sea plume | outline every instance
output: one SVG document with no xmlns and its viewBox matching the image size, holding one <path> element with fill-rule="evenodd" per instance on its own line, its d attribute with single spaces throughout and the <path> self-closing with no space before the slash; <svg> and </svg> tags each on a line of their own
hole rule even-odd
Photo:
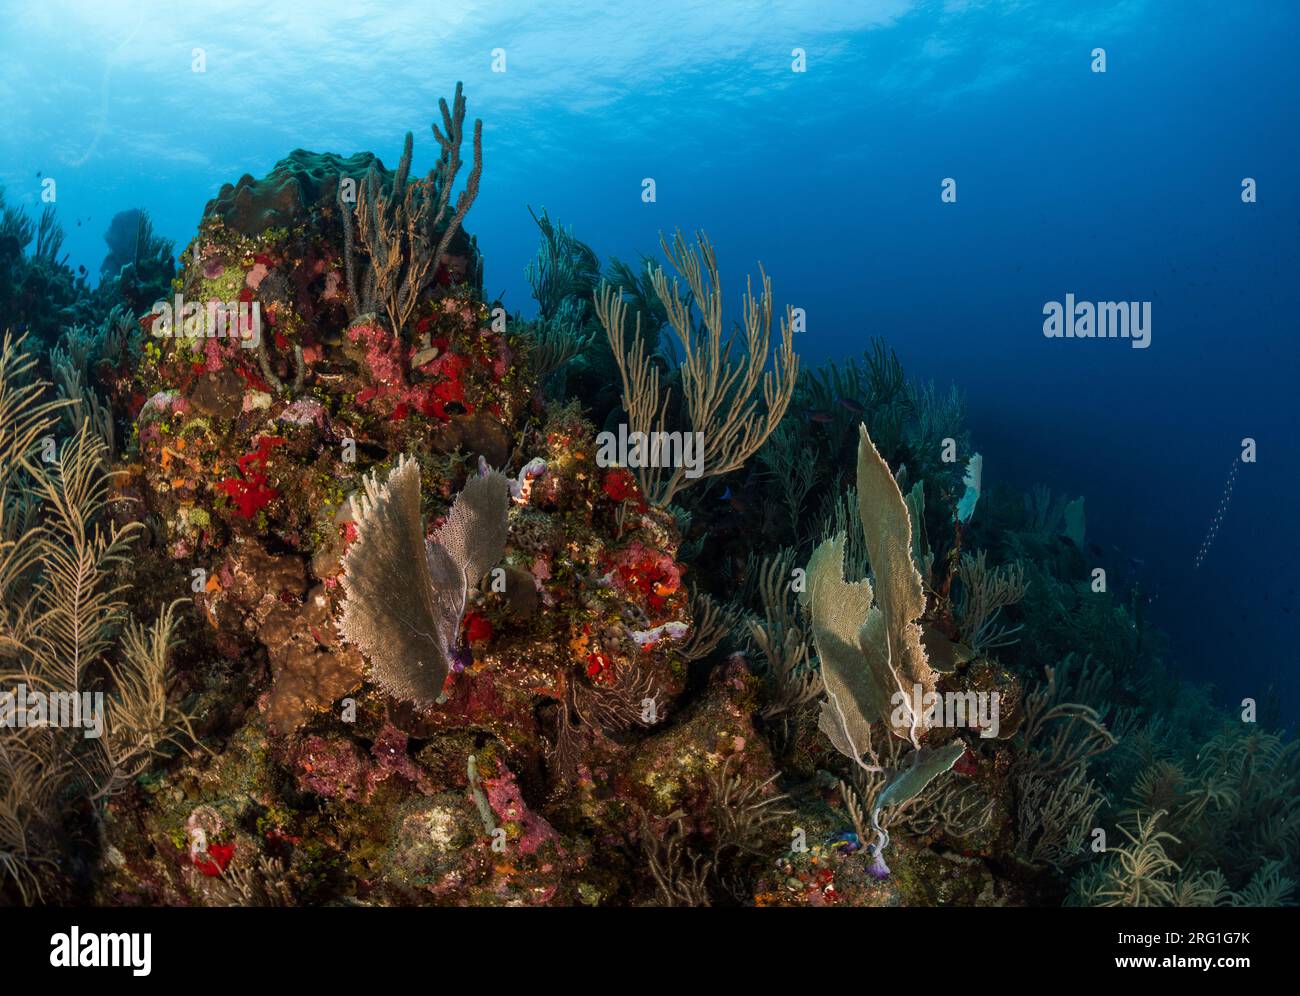
<svg viewBox="0 0 1300 996">
<path fill-rule="evenodd" d="M 371 664 L 371 678 L 389 694 L 428 706 L 439 698 L 454 654 L 470 588 L 503 556 L 507 531 L 508 483 L 504 476 L 494 471 L 470 479 L 455 500 L 445 522 L 429 541 L 425 540 L 421 513 L 420 470 L 415 460 L 403 456 L 382 487 L 373 474 L 365 480 L 365 495 L 352 500 L 358 535 L 344 556 L 344 586 L 347 596 L 340 625 L 342 637 L 359 648 Z"/>
<path fill-rule="evenodd" d="M 7 332 L 0 339 L 0 906 L 13 897 L 25 904 L 61 896 L 44 890 L 58 881 L 71 814 L 126 787 L 172 747 L 182 749 L 192 735 L 190 715 L 172 694 L 171 652 L 177 644 L 174 606 L 164 606 L 151 629 L 134 620 L 127 606 L 130 584 L 118 583 L 139 526 L 118 527 L 107 513 L 112 487 L 107 444 L 88 419 L 79 421 L 48 462 L 39 455 L 46 439 L 52 441 L 69 402 L 52 399 L 52 385 L 36 376 L 37 353 Z M 78 703 L 83 695 L 103 694 L 103 712 L 93 705 L 85 719 L 100 715 L 105 725 L 93 736 L 94 722 L 37 722 L 16 728 L 17 694 L 15 686 Z"/>
</svg>

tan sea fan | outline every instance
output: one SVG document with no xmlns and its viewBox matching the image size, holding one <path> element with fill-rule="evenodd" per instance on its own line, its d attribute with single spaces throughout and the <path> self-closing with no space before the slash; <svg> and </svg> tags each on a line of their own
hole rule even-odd
<svg viewBox="0 0 1300 996">
<path fill-rule="evenodd" d="M 862 425 L 857 468 L 857 488 L 863 532 L 875 581 L 847 582 L 843 576 L 845 538 L 842 534 L 819 545 L 809 560 L 807 598 L 828 698 L 823 707 L 820 726 L 840 751 L 857 760 L 871 752 L 869 730 L 873 722 L 887 721 L 896 733 L 917 745 L 926 720 L 913 710 L 916 688 L 924 695 L 935 689 L 936 674 L 929 664 L 917 620 L 925 609 L 924 587 L 911 555 L 912 534 L 908 507 L 891 473 Z"/>
</svg>

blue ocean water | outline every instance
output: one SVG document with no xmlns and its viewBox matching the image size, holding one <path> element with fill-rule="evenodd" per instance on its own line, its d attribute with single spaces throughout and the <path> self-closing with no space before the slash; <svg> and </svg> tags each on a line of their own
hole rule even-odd
<svg viewBox="0 0 1300 996">
<path fill-rule="evenodd" d="M 128 207 L 148 208 L 160 233 L 185 245 L 211 196 L 246 172 L 260 177 L 291 149 L 376 153 L 393 166 L 405 130 L 416 132 L 415 170 L 432 165 L 437 101 L 463 79 L 471 116 L 484 120 L 483 189 L 466 225 L 486 254 L 485 289 L 526 314 L 533 309 L 523 271 L 538 241 L 527 207 L 545 207 L 605 258 L 655 252 L 659 231 L 706 229 L 735 292 L 761 259 L 779 301 L 805 308 L 810 322 L 797 345 L 806 364 L 860 353 L 874 335 L 895 347 L 909 375 L 961 386 L 986 479 L 1086 496 L 1089 538 L 1152 595 L 1151 616 L 1172 636 L 1174 665 L 1189 677 L 1213 681 L 1227 703 L 1280 686 L 1294 711 L 1300 692 L 1296 668 L 1297 460 L 1295 280 L 1300 214 L 1296 184 L 1299 6 L 1276 2 L 993 2 L 575 3 L 78 3 L 0 2 L 0 179 L 10 203 L 39 209 L 43 180 L 54 178 L 71 262 L 98 274 L 109 218 Z M 1152 302 L 1152 344 L 1044 338 L 1043 304 L 1066 297 Z M 1244 437 L 1256 439 L 1258 461 L 1241 466 L 1217 539 L 1198 568 L 1195 560 Z M 1242 179 L 1257 181 L 1257 203 L 1242 202 Z M 956 203 L 941 202 L 943 179 L 956 181 Z M 1106 72 L 1092 72 L 1094 48 L 1106 50 Z M 644 178 L 656 180 L 656 202 L 641 200 Z M 794 49 L 806 52 L 806 72 L 792 71 Z"/>
</svg>

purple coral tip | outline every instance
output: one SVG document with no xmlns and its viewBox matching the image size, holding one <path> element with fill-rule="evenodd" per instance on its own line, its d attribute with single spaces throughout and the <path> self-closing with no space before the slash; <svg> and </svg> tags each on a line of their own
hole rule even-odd
<svg viewBox="0 0 1300 996">
<path fill-rule="evenodd" d="M 869 874 L 878 880 L 883 880 L 888 877 L 891 873 L 883 858 L 882 854 L 877 852 L 873 857 L 872 861 L 867 870 Z"/>
<path fill-rule="evenodd" d="M 452 656 L 450 664 L 452 672 L 457 674 L 461 673 L 469 666 L 473 663 L 472 652 L 469 647 L 461 645 L 457 647 Z"/>
</svg>

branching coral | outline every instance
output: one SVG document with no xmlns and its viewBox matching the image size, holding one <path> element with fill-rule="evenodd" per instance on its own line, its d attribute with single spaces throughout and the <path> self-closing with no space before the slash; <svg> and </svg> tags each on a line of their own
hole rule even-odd
<svg viewBox="0 0 1300 996">
<path fill-rule="evenodd" d="M 967 451 L 964 429 L 966 410 L 965 399 L 954 384 L 945 395 L 931 382 L 919 385 L 909 385 L 908 392 L 916 423 L 915 436 L 911 447 L 928 467 L 934 464 L 941 449 L 943 439 L 950 438 L 954 440 L 962 451 Z"/>
<path fill-rule="evenodd" d="M 18 665 L 13 676 L 45 691 L 78 694 L 90 690 L 100 678 L 107 679 L 108 691 L 108 727 L 98 742 L 101 752 L 91 760 L 99 796 L 111 792 L 144 770 L 165 744 L 178 745 L 180 735 L 189 733 L 188 716 L 169 698 L 168 654 L 175 644 L 173 607 L 165 607 L 150 631 L 142 628 L 127 616 L 122 598 L 129 586 L 113 583 L 113 572 L 124 560 L 135 531 L 101 523 L 108 483 L 101 466 L 104 455 L 101 442 L 84 425 L 49 470 L 32 468 L 31 483 L 45 510 L 43 523 L 20 540 L 31 545 L 39 559 L 37 572 L 30 580 L 30 601 L 14 600 L 0 619 L 0 627 Z"/>
<path fill-rule="evenodd" d="M 229 907 L 288 907 L 294 904 L 294 881 L 283 859 L 260 854 L 255 864 L 223 868 L 208 886 L 209 905 Z"/>
<path fill-rule="evenodd" d="M 656 904 L 665 907 L 705 907 L 711 905 L 709 883 L 713 870 L 713 863 L 705 856 L 690 847 L 690 832 L 684 821 L 684 814 L 676 812 L 668 816 L 666 829 L 657 828 L 646 814 L 642 814 L 640 838 L 647 867 L 656 885 Z"/>
<path fill-rule="evenodd" d="M 1059 870 L 1083 860 L 1087 855 L 1085 847 L 1105 798 L 1097 784 L 1088 777 L 1086 766 L 1080 765 L 1068 770 L 1062 777 L 1052 778 L 1033 768 L 1017 773 L 1014 779 L 1018 795 L 1017 832 L 1023 858 L 1032 864 L 1049 865 Z"/>
<path fill-rule="evenodd" d="M 452 209 L 451 194 L 463 162 L 460 157 L 466 106 L 459 81 L 451 108 L 440 98 L 444 132 L 435 124 L 431 127 L 441 149 L 437 164 L 423 181 L 412 181 L 409 176 L 412 153 L 412 134 L 406 134 L 403 154 L 390 186 L 385 186 L 378 167 L 372 167 L 358 189 L 355 212 L 344 211 L 345 271 L 353 319 L 383 306 L 394 334 L 400 334 L 433 283 L 450 244 L 476 197 L 482 168 L 482 121 L 475 121 L 473 137 L 473 163 L 465 186 Z M 363 274 L 354 249 L 358 240 L 364 248 L 368 261 Z"/>
<path fill-rule="evenodd" d="M 881 339 L 873 339 L 861 358 L 853 357 L 841 364 L 833 361 L 802 376 L 797 389 L 798 408 L 816 414 L 831 460 L 838 461 L 845 449 L 856 444 L 856 426 L 864 422 L 878 449 L 889 458 L 897 457 L 903 444 L 905 428 L 916 414 L 913 389 L 907 383 L 902 366 L 895 353 Z"/>
<path fill-rule="evenodd" d="M 1047 682 L 1028 695 L 1025 700 L 1025 712 L 1020 731 L 1026 745 L 1034 747 L 1033 766 L 1050 777 L 1057 777 L 1112 749 L 1118 740 L 1107 728 L 1099 711 L 1085 702 L 1065 700 L 1071 690 L 1057 679 L 1058 672 L 1067 676 L 1075 661 L 1067 658 L 1059 668 L 1046 667 Z M 1081 668 L 1082 684 L 1086 686 L 1090 675 L 1089 661 L 1085 661 Z M 1083 693 L 1080 698 L 1088 699 L 1085 686 Z"/>
<path fill-rule="evenodd" d="M 66 762 L 50 756 L 50 738 L 42 735 L 36 743 L 34 738 L 22 738 L 7 730 L 0 737 L 0 886 L 7 880 L 13 883 L 22 902 L 27 905 L 42 897 L 42 882 L 57 866 L 51 839 L 56 831 L 61 790 L 69 773 Z"/>
<path fill-rule="evenodd" d="M 561 370 L 572 360 L 586 349 L 591 339 L 574 324 L 560 319 L 538 319 L 530 328 L 526 343 L 526 357 L 538 381 L 543 382 Z"/>
<path fill-rule="evenodd" d="M 772 790 L 775 775 L 763 782 L 748 780 L 732 767 L 729 758 L 708 776 L 708 832 L 695 831 L 681 810 L 670 813 L 659 827 L 644 810 L 641 814 L 640 839 L 648 869 L 655 884 L 657 904 L 665 906 L 710 906 L 716 889 L 724 890 L 734 900 L 743 900 L 744 864 L 762 854 L 760 843 L 771 827 L 790 813 L 780 807 L 787 797 Z"/>
<path fill-rule="evenodd" d="M 945 773 L 937 777 L 928 791 L 903 798 L 887 808 L 880 805 L 879 800 L 889 781 L 887 769 L 896 769 L 905 762 L 906 742 L 890 736 L 882 747 L 882 758 L 886 771 L 868 772 L 858 769 L 853 772 L 851 783 L 841 780 L 840 791 L 859 840 L 870 840 L 874 833 L 872 819 L 892 835 L 959 840 L 971 836 L 990 824 L 995 800 L 950 773 Z"/>
<path fill-rule="evenodd" d="M 626 665 L 614 669 L 612 678 L 602 683 L 587 683 L 574 677 L 567 681 L 556 716 L 556 731 L 548 753 L 548 762 L 561 779 L 577 778 L 580 752 L 579 730 L 585 728 L 595 739 L 606 740 L 613 734 L 636 727 L 649 727 L 662 718 L 660 698 L 653 674 Z"/>
<path fill-rule="evenodd" d="M 800 439 L 799 426 L 785 421 L 769 438 L 759 453 L 759 458 L 771 482 L 781 496 L 792 532 L 797 534 L 806 499 L 816 480 L 816 453 Z"/>
<path fill-rule="evenodd" d="M 539 317 L 546 322 L 564 324 L 576 335 L 581 335 L 592 316 L 592 300 L 600 279 L 600 264 L 594 250 L 574 236 L 571 229 L 551 219 L 544 208 L 539 216 L 530 209 L 530 213 L 542 234 L 542 241 L 537 254 L 524 271 L 539 309 Z"/>
<path fill-rule="evenodd" d="M 733 619 L 728 609 L 721 605 L 706 592 L 692 588 L 690 602 L 692 623 L 689 636 L 682 643 L 679 649 L 684 658 L 691 661 L 704 659 L 715 650 L 733 626 Z"/>
<path fill-rule="evenodd" d="M 778 426 L 791 400 L 798 374 L 790 315 L 781 320 L 781 341 L 771 368 L 772 295 L 770 278 L 761 272 L 762 292 L 756 299 L 749 284 L 743 299 L 743 342 L 734 333 L 724 338 L 721 283 L 712 243 L 701 233 L 696 250 L 677 232 L 671 244 L 661 237 L 663 251 L 690 291 L 685 298 L 675 278 L 671 282 L 661 266 L 653 271 L 654 288 L 681 347 L 680 375 L 683 404 L 691 432 L 702 434 L 701 476 L 688 478 L 685 466 L 665 467 L 652 459 L 636 469 L 642 492 L 651 503 L 665 508 L 679 491 L 700 479 L 722 475 L 741 467 Z M 638 313 L 630 341 L 627 336 L 627 305 L 620 290 L 605 282 L 596 295 L 596 313 L 607 334 L 621 374 L 623 398 L 630 432 L 650 435 L 667 431 L 668 393 L 661 390 L 662 375 L 642 335 L 642 316 Z M 693 314 L 697 307 L 701 315 L 698 328 Z"/>
<path fill-rule="evenodd" d="M 65 423 L 73 433 L 84 421 L 88 421 L 104 444 L 105 452 L 111 454 L 116 449 L 115 426 L 112 412 L 89 381 L 88 358 L 76 336 L 77 328 L 65 333 L 64 342 L 52 350 L 50 356 L 51 368 L 59 384 L 61 396 L 69 402 L 69 406 L 64 412 Z"/>
<path fill-rule="evenodd" d="M 1118 740 L 1104 724 L 1101 712 L 1083 702 L 1066 700 L 1070 695 L 1093 701 L 1101 672 L 1085 661 L 1074 684 L 1069 681 L 1074 661 L 1069 658 L 1057 668 L 1046 668 L 1048 681 L 1026 697 L 1020 730 L 1024 749 L 1013 764 L 1010 777 L 1017 799 L 1017 839 L 1022 859 L 1037 865 L 1049 865 L 1059 871 L 1088 857 L 1085 846 L 1107 797 L 1088 774 L 1091 761 L 1113 748 Z"/>
<path fill-rule="evenodd" d="M 1166 758 L 1154 759 L 1136 775 L 1129 791 L 1128 821 L 1141 820 L 1145 814 L 1160 811 L 1169 834 L 1164 846 L 1181 871 L 1170 883 L 1174 892 L 1164 898 L 1171 904 L 1203 899 L 1208 884 L 1218 883 L 1213 905 L 1282 905 L 1290 902 L 1300 878 L 1300 800 L 1296 760 L 1300 745 L 1271 734 L 1226 728 L 1201 747 L 1194 762 L 1187 766 Z M 1079 888 L 1086 900 L 1114 898 L 1097 892 L 1096 881 L 1121 878 L 1129 873 L 1127 865 L 1110 862 L 1081 881 Z"/>
<path fill-rule="evenodd" d="M 1024 596 L 1027 586 L 1022 565 L 1014 563 L 990 569 L 987 565 L 985 550 L 976 555 L 962 554 L 958 570 L 961 592 L 957 607 L 961 638 L 976 655 L 1014 643 L 1014 637 L 1023 627 L 1002 625 L 999 621 L 1003 608 L 1018 603 Z"/>
<path fill-rule="evenodd" d="M 775 723 L 780 733 L 780 747 L 788 746 L 794 713 L 802 706 L 817 699 L 822 691 L 822 683 L 812 661 L 812 636 L 792 587 L 794 550 L 786 550 L 777 555 L 766 557 L 756 572 L 763 617 L 747 619 L 747 634 L 764 659 L 763 675 L 766 701 L 762 711 L 763 718 Z"/>
<path fill-rule="evenodd" d="M 31 615 L 9 634 L 26 649 L 24 669 L 28 677 L 53 690 L 80 692 L 87 689 L 88 670 L 110 649 L 125 618 L 124 594 L 129 586 L 115 582 L 115 569 L 126 561 L 131 541 L 139 527 L 120 527 L 101 518 L 107 501 L 109 481 L 103 467 L 106 454 L 103 443 L 87 424 L 64 444 L 53 464 L 30 464 L 31 485 L 45 510 L 44 526 L 27 540 L 40 547 L 40 577 L 33 586 Z"/>
<path fill-rule="evenodd" d="M 1241 892 L 1232 894 L 1231 901 L 1233 906 L 1266 907 L 1278 907 L 1290 905 L 1300 884 L 1295 879 L 1284 874 L 1285 865 L 1281 861 L 1271 860 L 1264 863 L 1253 876 Z M 1206 875 L 1216 876 L 1216 881 L 1223 882 L 1221 874 L 1209 871 Z"/>
<path fill-rule="evenodd" d="M 1080 648 L 1104 663 L 1116 677 L 1135 673 L 1143 656 L 1141 619 L 1110 594 L 1093 592 L 1088 584 L 1063 581 L 1056 576 L 1050 564 L 1036 558 L 1032 547 L 1014 536 L 1008 545 L 1025 568 L 1026 590 L 1017 612 L 1027 630 L 1033 632 L 1036 652 L 1046 658 L 1064 655 Z"/>
<path fill-rule="evenodd" d="M 1136 813 L 1132 824 L 1118 827 L 1128 843 L 1109 849 L 1110 863 L 1104 871 L 1085 880 L 1081 885 L 1081 896 L 1087 905 L 1143 907 L 1172 905 L 1175 895 L 1175 878 L 1183 869 L 1167 855 L 1167 845 L 1177 842 L 1177 838 L 1159 828 L 1164 812 L 1158 811 L 1148 817 Z"/>
<path fill-rule="evenodd" d="M 44 344 L 54 343 L 60 327 L 90 318 L 92 292 L 87 288 L 84 270 L 78 272 L 69 267 L 66 255 L 61 253 L 65 233 L 56 218 L 54 204 L 46 204 L 35 223 L 22 209 L 5 204 L 4 190 L 0 187 L 0 322 L 4 327 L 30 333 Z"/>
<path fill-rule="evenodd" d="M 107 664 L 112 690 L 108 708 L 113 719 L 103 740 L 104 770 L 97 796 L 112 794 L 145 771 L 168 745 L 185 750 L 186 742 L 196 740 L 189 714 L 177 705 L 172 687 L 174 683 L 169 665 L 171 653 L 179 642 L 175 612 L 178 602 L 164 607 L 151 626 L 146 627 L 132 619 L 128 622 L 121 640 L 122 665 Z"/>
<path fill-rule="evenodd" d="M 1278 907 L 1292 904 L 1299 883 L 1286 873 L 1287 862 L 1275 859 L 1263 860 L 1238 892 L 1233 890 L 1220 868 L 1195 869 L 1188 860 L 1176 861 L 1174 856 L 1184 850 L 1185 843 L 1179 836 L 1160 827 L 1173 825 L 1164 809 L 1148 813 L 1132 809 L 1118 828 L 1128 843 L 1108 849 L 1104 861 L 1077 879 L 1072 899 L 1082 905 L 1141 907 L 1205 907 L 1224 906 L 1247 907 Z"/>
<path fill-rule="evenodd" d="M 871 567 L 861 520 L 858 510 L 859 504 L 857 487 L 850 484 L 826 495 L 819 517 L 820 527 L 817 535 L 821 543 L 842 534 L 844 546 L 844 563 L 843 568 L 845 577 L 859 578 L 869 574 Z"/>
</svg>

